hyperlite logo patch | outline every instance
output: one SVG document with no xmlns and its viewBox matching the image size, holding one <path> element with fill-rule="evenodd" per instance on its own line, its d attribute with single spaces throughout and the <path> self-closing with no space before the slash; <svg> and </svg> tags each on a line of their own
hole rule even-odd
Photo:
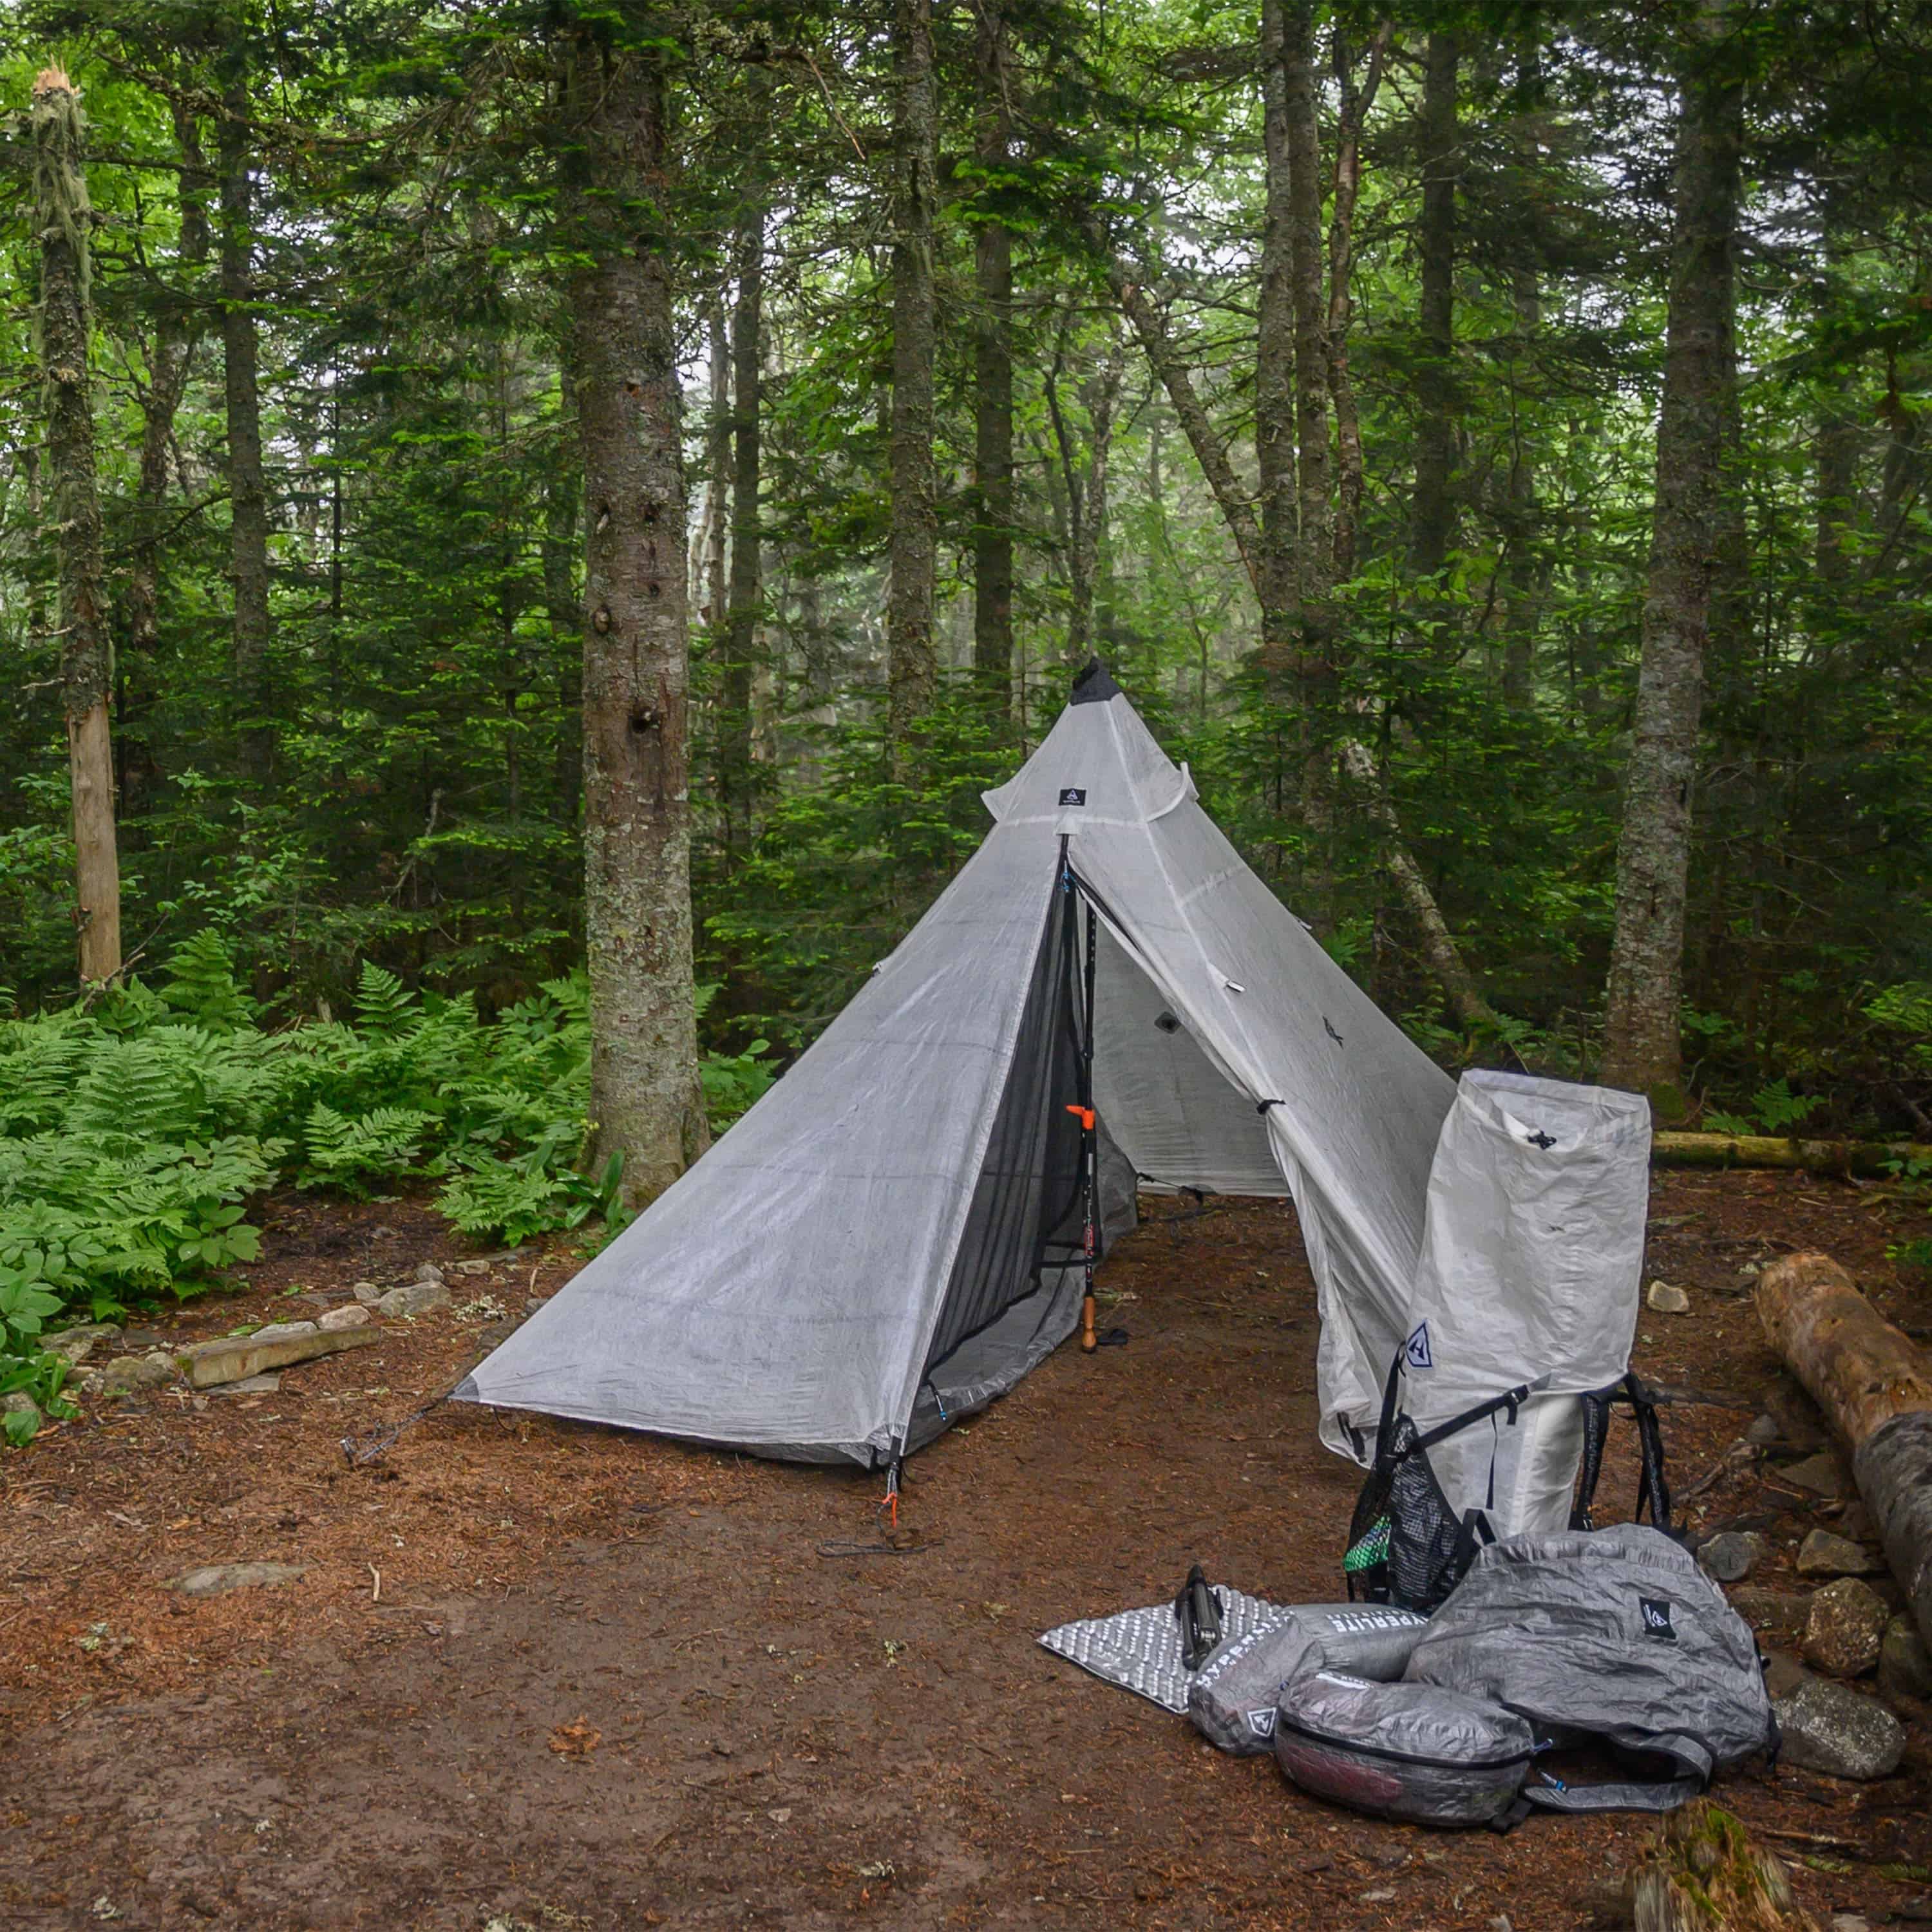
<svg viewBox="0 0 1932 1932">
<path fill-rule="evenodd" d="M 1277 1712 L 1274 1706 L 1264 1708 L 1251 1708 L 1246 1714 L 1247 1724 L 1253 1734 L 1262 1738 L 1271 1738 L 1275 1726 Z"/>
<path fill-rule="evenodd" d="M 1064 788 L 1059 792 L 1058 802 L 1060 807 L 1084 807 L 1087 802 L 1087 792 L 1084 788 Z"/>
<path fill-rule="evenodd" d="M 1424 1322 L 1418 1325 L 1408 1336 L 1404 1345 L 1404 1358 L 1406 1365 L 1412 1369 L 1426 1370 L 1432 1367 L 1432 1359 L 1427 1322 Z"/>
<path fill-rule="evenodd" d="M 1646 1634 L 1674 1642 L 1676 1635 L 1672 1624 L 1670 1604 L 1664 1600 L 1640 1598 L 1640 1608 Z"/>
</svg>

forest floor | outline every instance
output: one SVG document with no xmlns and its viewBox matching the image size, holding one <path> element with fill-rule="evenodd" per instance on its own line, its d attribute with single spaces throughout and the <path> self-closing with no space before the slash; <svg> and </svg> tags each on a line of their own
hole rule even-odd
<svg viewBox="0 0 1932 1932">
<path fill-rule="evenodd" d="M 875 1478 L 695 1451 L 621 1432 L 446 1405 L 406 1432 L 381 1462 L 351 1469 L 341 1438 L 407 1415 L 575 1265 L 566 1248 L 451 1276 L 457 1306 L 393 1328 L 379 1345 L 289 1370 L 272 1394 L 193 1399 L 165 1390 L 100 1405 L 0 1465 L 0 1918 L 8 1927 L 459 1928 L 841 1924 L 1484 1929 L 1502 1913 L 1521 1932 L 1588 1924 L 1590 1894 L 1652 1834 L 1642 1819 L 1533 1820 L 1514 1834 L 1426 1833 L 1328 1809 L 1288 1790 L 1271 1760 L 1222 1756 L 1176 1719 L 1041 1650 L 1046 1628 L 1172 1594 L 1189 1566 L 1278 1601 L 1332 1600 L 1357 1476 L 1316 1443 L 1313 1292 L 1286 1206 L 1215 1202 L 1196 1217 L 1154 1202 L 1102 1274 L 1130 1344 L 1088 1358 L 1064 1348 L 1011 1396 L 910 1465 L 901 1554 L 832 1554 L 874 1540 Z M 1762 1342 L 1742 1270 L 1798 1245 L 1832 1252 L 1908 1328 L 1932 1321 L 1924 1291 L 1898 1282 L 1884 1255 L 1904 1228 L 1882 1192 L 1804 1175 L 1666 1174 L 1656 1180 L 1647 1273 L 1687 1288 L 1693 1312 L 1642 1317 L 1637 1360 L 1647 1376 L 1708 1399 L 1666 1412 L 1666 1443 L 1680 1486 L 1714 1466 L 1767 1404 L 1804 1426 L 1805 1406 Z M 1932 1918 L 1931 1885 L 1880 1873 L 1932 1860 L 1932 1730 L 1919 1712 L 1901 1773 L 1862 1787 L 1782 1767 L 1730 1777 L 1720 1795 L 1793 1862 L 1798 1895 L 1816 1912 Z M 170 1345 L 331 1300 L 467 1251 L 425 1208 L 278 1201 L 249 1288 L 155 1322 Z M 1763 1518 L 1774 1552 L 1756 1585 L 1790 1585 L 1796 1539 L 1815 1520 L 1845 1525 L 1845 1506 L 1800 1495 L 1766 1462 L 1738 1467 L 1696 1499 L 1696 1521 Z M 192 1565 L 248 1560 L 308 1566 L 293 1582 L 190 1600 L 164 1587 Z M 1601 1515 L 1628 1512 L 1634 1474 L 1626 1424 L 1617 1430 Z"/>
</svg>

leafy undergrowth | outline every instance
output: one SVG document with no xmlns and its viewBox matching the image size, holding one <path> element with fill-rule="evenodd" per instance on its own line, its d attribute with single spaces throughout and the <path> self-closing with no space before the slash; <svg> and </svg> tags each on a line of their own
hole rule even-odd
<svg viewBox="0 0 1932 1932">
<path fill-rule="evenodd" d="M 412 1178 L 440 1181 L 434 1204 L 467 1235 L 514 1242 L 542 1232 L 620 1222 L 618 1162 L 588 1166 L 590 1041 L 587 988 L 581 976 L 553 981 L 486 1024 L 469 997 L 420 996 L 373 963 L 362 966 L 352 1020 L 323 1019 L 272 1031 L 261 1028 L 220 939 L 206 932 L 178 950 L 158 988 L 135 980 L 102 1002 L 0 1023 L 0 1400 L 23 1391 L 3 1418 L 9 1440 L 28 1440 L 43 1408 L 61 1413 L 64 1361 L 38 1348 L 38 1337 L 62 1318 L 110 1319 L 159 1295 L 191 1296 L 261 1251 L 248 1203 L 281 1179 L 364 1198 Z M 772 1078 L 758 1042 L 746 1054 L 708 1058 L 701 1071 L 714 1132 L 746 1111 Z"/>
</svg>

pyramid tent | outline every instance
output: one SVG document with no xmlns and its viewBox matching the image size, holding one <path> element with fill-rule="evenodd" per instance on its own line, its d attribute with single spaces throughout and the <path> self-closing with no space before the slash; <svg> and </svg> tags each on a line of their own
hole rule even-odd
<svg viewBox="0 0 1932 1932">
<path fill-rule="evenodd" d="M 1331 1448 L 1361 1457 L 1376 1424 L 1384 1374 L 1402 1335 L 1434 1148 L 1454 1085 L 1356 986 L 1239 856 L 1104 669 L 1090 664 L 1051 734 L 1013 779 L 985 796 L 995 825 L 932 908 L 803 1056 L 688 1172 L 459 1385 L 458 1398 L 556 1414 L 796 1459 L 887 1465 L 1011 1387 L 1072 1333 L 1079 1318 L 1088 1201 L 1082 1104 L 1095 1111 L 1099 1241 L 1130 1219 L 1134 1184 L 1294 1198 L 1319 1297 L 1322 1433 Z"/>
</svg>

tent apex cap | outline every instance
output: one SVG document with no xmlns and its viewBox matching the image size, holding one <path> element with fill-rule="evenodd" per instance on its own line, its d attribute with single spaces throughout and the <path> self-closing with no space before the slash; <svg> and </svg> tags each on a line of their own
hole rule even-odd
<svg viewBox="0 0 1932 1932">
<path fill-rule="evenodd" d="M 1120 688 L 1097 656 L 1091 656 L 1074 681 L 1069 701 L 1072 704 L 1104 702 L 1122 694 Z"/>
</svg>

